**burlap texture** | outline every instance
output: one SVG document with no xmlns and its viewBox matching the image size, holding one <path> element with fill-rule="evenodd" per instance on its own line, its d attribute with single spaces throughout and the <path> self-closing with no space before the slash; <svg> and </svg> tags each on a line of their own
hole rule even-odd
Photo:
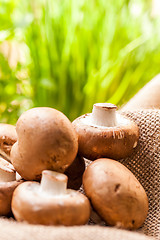
<svg viewBox="0 0 160 240">
<path fill-rule="evenodd" d="M 142 230 L 145 234 L 153 236 L 158 239 L 160 239 L 160 110 L 141 110 L 140 112 L 130 113 L 126 115 L 137 123 L 140 129 L 140 136 L 139 143 L 137 147 L 134 151 L 132 155 L 128 158 L 121 160 L 121 162 L 133 172 L 143 186 L 147 194 L 149 201 L 149 211 L 148 216 L 142 228 Z"/>
<path fill-rule="evenodd" d="M 119 230 L 112 228 L 108 227 L 92 226 L 67 227 L 50 227 L 37 225 L 33 225 L 18 223 L 12 221 L 0 219 L 0 239 L 3 240 L 155 240 L 142 234 L 134 233 L 127 231 L 123 230 Z"/>
<path fill-rule="evenodd" d="M 61 240 L 81 240 L 79 239 L 88 240 L 94 239 L 97 240 L 101 240 L 105 239 L 110 240 L 132 240 L 137 239 L 141 240 L 153 239 L 146 236 L 147 235 L 152 236 L 157 239 L 160 239 L 160 110 L 142 110 L 142 111 L 123 113 L 122 114 L 126 115 L 137 123 L 140 129 L 140 137 L 139 142 L 136 148 L 130 157 L 120 161 L 132 171 L 139 180 L 145 189 L 147 193 L 149 200 L 149 213 L 147 218 L 143 226 L 140 231 L 144 233 L 143 235 L 138 233 L 128 231 L 120 230 L 114 228 L 108 227 L 92 226 L 70 227 L 55 227 L 35 226 L 27 224 L 18 223 L 8 220 L 0 219 L 0 230 L 1 234 L 0 239 L 5 240 L 15 239 L 17 240 L 21 239 L 25 240 L 32 239 L 50 240 L 48 239 Z"/>
</svg>

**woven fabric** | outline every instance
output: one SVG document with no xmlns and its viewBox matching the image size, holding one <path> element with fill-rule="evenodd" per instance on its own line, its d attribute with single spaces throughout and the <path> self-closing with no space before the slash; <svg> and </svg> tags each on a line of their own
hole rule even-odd
<svg viewBox="0 0 160 240">
<path fill-rule="evenodd" d="M 156 76 L 143 87 L 128 103 L 122 108 L 124 111 L 129 110 L 131 111 L 141 109 L 152 109 L 160 109 L 160 74 L 159 74 Z"/>
<path fill-rule="evenodd" d="M 115 228 L 95 226 L 90 226 L 68 227 L 51 227 L 36 225 L 32 225 L 13 222 L 14 221 L 0 219 L 0 239 L 3 240 L 155 240 L 142 234 L 134 233 L 128 231 L 115 229 Z"/>
<path fill-rule="evenodd" d="M 145 235 L 152 236 L 158 240 L 160 237 L 160 110 L 145 110 L 141 111 L 130 112 L 121 113 L 127 116 L 138 124 L 140 131 L 140 136 L 139 143 L 130 157 L 119 161 L 122 163 L 132 171 L 141 183 L 146 191 L 149 199 L 149 214 L 143 226 L 140 230 L 143 233 L 139 233 L 121 230 L 110 227 L 103 227 L 95 225 L 93 226 L 67 227 L 58 227 L 36 226 L 27 224 L 17 223 L 15 221 L 0 219 L 0 224 L 1 240 L 9 240 L 13 239 L 20 240 L 20 239 L 27 240 L 34 240 L 38 239 L 45 240 L 84 240 L 116 240 L 146 240 L 153 239 Z M 103 226 L 103 222 L 96 219 L 99 224 Z M 93 216 L 91 221 L 93 221 L 95 216 Z"/>
<path fill-rule="evenodd" d="M 134 151 L 132 155 L 128 158 L 121 160 L 121 164 L 122 163 L 132 171 L 141 183 L 145 190 L 147 194 L 149 201 L 149 213 L 147 218 L 142 229 L 145 234 L 153 236 L 160 240 L 160 110 L 145 110 L 133 113 L 129 113 L 126 115 L 137 123 L 140 129 L 140 136 L 139 143 L 137 147 Z"/>
<path fill-rule="evenodd" d="M 149 211 L 148 216 L 142 228 L 139 230 L 147 235 L 153 236 L 157 239 L 160 239 L 160 110 L 143 110 L 139 111 L 121 113 L 137 123 L 139 127 L 140 131 L 140 135 L 139 142 L 137 146 L 134 150 L 131 156 L 125 159 L 118 160 L 123 164 L 132 171 L 132 172 L 137 178 L 140 182 L 144 188 L 147 194 L 149 201 Z M 94 214 L 92 218 L 89 223 L 92 224 L 99 223 L 100 225 L 104 225 L 104 222 L 99 220 L 97 215 Z M 87 160 L 85 165 L 88 165 L 91 161 Z"/>
</svg>

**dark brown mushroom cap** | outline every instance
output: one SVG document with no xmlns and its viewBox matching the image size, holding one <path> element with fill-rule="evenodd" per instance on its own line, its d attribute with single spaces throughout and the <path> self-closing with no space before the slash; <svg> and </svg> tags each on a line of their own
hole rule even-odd
<svg viewBox="0 0 160 240">
<path fill-rule="evenodd" d="M 0 153 L 2 154 L 2 152 L 7 153 L 5 154 L 10 155 L 11 148 L 13 144 L 17 141 L 17 135 L 15 126 L 8 124 L 4 124 L 0 123 L 0 151 L 1 149 Z"/>
<path fill-rule="evenodd" d="M 71 123 L 67 117 L 62 113 L 52 108 L 42 107 L 38 108 L 34 108 L 27 111 L 21 115 L 17 122 L 16 128 L 18 137 L 18 141 L 13 145 L 11 153 L 11 160 L 16 170 L 24 179 L 29 180 L 39 180 L 41 176 L 41 172 L 46 169 L 54 170 L 60 172 L 64 172 L 74 160 L 77 154 L 78 148 L 78 138 L 74 129 Z"/>
<path fill-rule="evenodd" d="M 85 196 L 80 193 L 73 190 L 68 190 L 67 194 L 59 196 L 53 196 L 47 195 L 39 190 L 39 184 L 34 182 L 26 182 L 22 184 L 15 190 L 12 201 L 12 210 L 15 217 L 19 221 L 26 221 L 32 224 L 55 225 L 64 225 L 68 226 L 75 225 L 81 225 L 87 223 L 90 215 L 90 207 L 89 200 Z"/>
<path fill-rule="evenodd" d="M 137 125 L 133 122 L 117 113 L 118 119 L 121 119 L 119 124 L 114 127 L 106 127 L 98 126 L 90 124 L 90 120 L 91 114 L 86 114 L 76 119 L 72 122 L 73 126 L 76 131 L 78 135 L 79 151 L 79 155 L 80 155 L 91 160 L 94 160 L 101 157 L 106 157 L 115 159 L 119 159 L 124 158 L 131 154 L 131 153 L 136 146 L 138 141 L 139 135 L 139 130 Z"/>
<path fill-rule="evenodd" d="M 140 227 L 143 223 L 147 216 L 148 210 L 148 199 L 145 191 L 142 186 L 130 170 L 123 165 L 117 161 L 109 159 L 99 159 L 91 163 L 87 168 L 84 173 L 83 178 L 83 182 L 84 190 L 86 194 L 91 201 L 94 208 L 97 212 L 107 224 L 123 228 L 130 229 L 136 229 Z"/>
<path fill-rule="evenodd" d="M 65 172 L 65 173 L 68 177 L 68 182 L 67 186 L 68 188 L 78 190 L 82 184 L 82 178 L 85 168 L 85 163 L 83 157 L 82 157 L 78 155 L 73 162 Z"/>
</svg>

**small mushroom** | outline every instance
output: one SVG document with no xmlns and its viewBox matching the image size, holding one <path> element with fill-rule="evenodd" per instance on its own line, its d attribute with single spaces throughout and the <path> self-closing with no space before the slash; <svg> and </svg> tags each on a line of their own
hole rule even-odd
<svg viewBox="0 0 160 240">
<path fill-rule="evenodd" d="M 0 123 L 0 155 L 8 161 L 10 162 L 10 153 L 12 145 L 17 141 L 17 136 L 15 126 L 8 124 L 6 124 Z"/>
<path fill-rule="evenodd" d="M 96 160 L 89 165 L 85 171 L 83 177 L 83 182 L 84 190 L 87 196 L 91 201 L 92 205 L 99 215 L 107 224 L 121 228 L 130 229 L 136 229 L 141 227 L 147 216 L 148 210 L 148 199 L 145 191 L 143 187 L 130 170 L 123 165 L 117 161 L 103 158 Z"/>
<path fill-rule="evenodd" d="M 83 157 L 82 157 L 78 155 L 77 156 L 73 162 L 65 172 L 65 175 L 69 176 L 68 177 L 68 182 L 67 187 L 73 189 L 78 190 L 82 184 L 82 178 L 85 168 L 85 163 Z"/>
<path fill-rule="evenodd" d="M 42 173 L 42 178 L 40 184 L 36 182 L 26 182 L 20 185 L 15 191 L 13 195 L 12 204 L 12 210 L 15 217 L 18 221 L 25 221 L 32 224 L 55 225 L 64 225 L 68 226 L 77 225 L 81 225 L 87 223 L 90 215 L 90 206 L 89 201 L 86 196 L 74 190 L 66 189 L 67 183 L 67 176 L 63 174 L 48 170 L 44 170 Z"/>
<path fill-rule="evenodd" d="M 16 181 L 16 172 L 13 166 L 8 162 L 1 157 L 0 158 L 0 215 L 9 215 L 11 212 L 11 201 L 13 192 L 18 185 L 23 182 L 19 179 L 19 180 L 17 179 Z M 19 176 L 17 177 L 19 178 Z"/>
<path fill-rule="evenodd" d="M 12 163 L 16 170 L 24 179 L 29 180 L 40 180 L 42 171 L 47 169 L 50 170 L 54 170 L 59 172 L 63 172 L 71 165 L 75 158 L 77 154 L 78 148 L 78 138 L 76 133 L 70 121 L 64 114 L 57 110 L 52 108 L 42 107 L 31 109 L 23 113 L 18 120 L 16 125 L 16 129 L 18 137 L 18 141 L 13 145 L 11 152 L 11 159 Z"/>
<path fill-rule="evenodd" d="M 112 104 L 108 103 L 98 103 L 93 105 L 92 113 L 84 115 L 76 119 L 72 123 L 78 135 L 79 147 L 79 154 L 86 158 L 93 160 L 102 157 L 107 157 L 115 159 L 120 159 L 129 156 L 137 145 L 139 134 L 138 126 L 133 122 L 116 112 L 116 106 Z"/>
</svg>

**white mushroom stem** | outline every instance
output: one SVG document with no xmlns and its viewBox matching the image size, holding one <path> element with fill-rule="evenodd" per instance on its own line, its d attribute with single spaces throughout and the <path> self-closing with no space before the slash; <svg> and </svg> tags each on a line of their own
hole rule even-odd
<svg viewBox="0 0 160 240">
<path fill-rule="evenodd" d="M 116 115 L 116 111 L 117 107 L 115 105 L 108 103 L 97 103 L 93 105 L 93 108 L 91 116 L 92 116 L 92 124 L 100 126 L 109 127 L 113 127 L 117 125 Z"/>
<path fill-rule="evenodd" d="M 13 166 L 1 157 L 0 158 L 0 182 L 6 182 L 15 181 L 16 179 L 16 172 Z"/>
<path fill-rule="evenodd" d="M 48 170 L 44 170 L 42 173 L 42 177 L 41 181 L 40 188 L 41 191 L 50 195 L 52 195 L 57 196 L 66 194 L 67 186 L 67 181 L 68 179 L 66 175 L 56 172 Z"/>
</svg>

